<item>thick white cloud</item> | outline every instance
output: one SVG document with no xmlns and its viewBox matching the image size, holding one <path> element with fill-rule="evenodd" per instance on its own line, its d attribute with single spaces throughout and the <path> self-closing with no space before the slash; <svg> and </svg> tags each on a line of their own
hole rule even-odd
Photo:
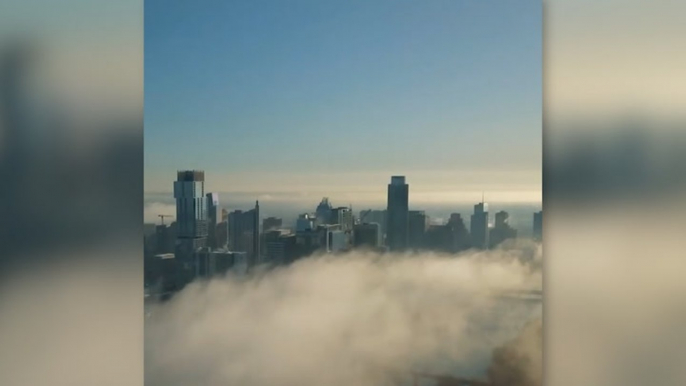
<svg viewBox="0 0 686 386">
<path fill-rule="evenodd" d="M 146 323 L 146 385 L 351 385 L 381 385 L 390 383 L 395 374 L 406 380 L 412 370 L 454 374 L 472 377 L 484 377 L 492 350 L 518 334 L 525 322 L 541 317 L 540 300 L 532 303 L 500 296 L 515 290 L 541 288 L 540 263 L 540 245 L 521 243 L 507 249 L 483 253 L 468 253 L 458 257 L 429 254 L 420 256 L 355 254 L 307 258 L 292 265 L 243 279 L 229 277 L 191 285 L 170 302 L 155 308 Z"/>
</svg>

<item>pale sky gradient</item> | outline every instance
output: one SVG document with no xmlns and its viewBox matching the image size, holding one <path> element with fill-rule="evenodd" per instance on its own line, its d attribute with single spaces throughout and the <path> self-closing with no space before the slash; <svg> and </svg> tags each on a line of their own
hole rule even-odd
<svg viewBox="0 0 686 386">
<path fill-rule="evenodd" d="M 541 198 L 541 18 L 541 2 L 500 0 L 370 1 L 331 2 L 311 1 L 174 1 L 150 0 L 145 2 L 145 131 L 146 192 L 170 192 L 176 169 L 198 168 L 206 170 L 206 190 L 289 201 L 328 196 L 337 201 L 385 201 L 386 186 L 392 174 L 407 175 L 413 202 L 474 202 L 485 189 L 488 199 L 506 202 L 539 202 Z"/>
</svg>

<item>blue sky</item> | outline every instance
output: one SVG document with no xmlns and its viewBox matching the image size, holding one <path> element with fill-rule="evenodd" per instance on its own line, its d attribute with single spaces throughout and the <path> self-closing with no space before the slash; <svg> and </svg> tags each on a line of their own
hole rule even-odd
<svg viewBox="0 0 686 386">
<path fill-rule="evenodd" d="M 385 186 L 391 174 L 405 174 L 432 190 L 449 195 L 452 190 L 477 191 L 493 189 L 503 192 L 529 192 L 532 201 L 540 200 L 542 82 L 541 65 L 541 2 L 528 0 L 334 1 L 190 1 L 146 0 L 145 5 L 145 134 L 146 192 L 170 191 L 176 169 L 197 168 L 207 170 L 208 190 L 263 195 L 273 192 L 331 191 L 332 196 L 379 190 L 379 200 L 385 196 Z M 461 189 L 459 181 L 469 174 L 469 186 Z M 514 174 L 498 183 L 498 176 L 510 170 Z"/>
</svg>

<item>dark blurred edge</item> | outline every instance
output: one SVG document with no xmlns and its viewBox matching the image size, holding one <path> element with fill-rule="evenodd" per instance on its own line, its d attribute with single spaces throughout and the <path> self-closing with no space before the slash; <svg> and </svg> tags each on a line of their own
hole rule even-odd
<svg viewBox="0 0 686 386">
<path fill-rule="evenodd" d="M 33 101 L 24 84 L 32 80 L 33 71 L 44 53 L 38 43 L 30 40 L 17 40 L 3 46 L 0 55 L 0 114 L 2 133 L 2 150 L 0 154 L 0 197 L 1 239 L 3 263 L 11 266 L 50 262 L 53 252 L 70 250 L 74 248 L 93 248 L 122 239 L 132 240 L 133 236 L 142 234 L 143 186 L 143 125 L 142 116 L 131 115 L 90 120 L 94 125 L 90 127 L 72 127 L 69 122 L 78 122 L 78 117 L 68 116 L 63 112 L 46 109 L 47 118 L 38 124 L 32 124 Z M 71 135 L 79 136 L 78 129 L 96 132 L 86 144 L 70 140 Z M 35 141 L 37 135 L 49 136 L 51 140 L 47 142 Z"/>
<path fill-rule="evenodd" d="M 16 386 L 63 385 L 142 385 L 143 247 L 143 108 L 132 108 L 127 96 L 142 100 L 143 84 L 135 86 L 143 71 L 142 54 L 119 58 L 121 64 L 94 60 L 95 56 L 119 51 L 107 41 L 97 41 L 97 50 L 91 47 L 96 36 L 121 42 L 121 36 L 108 36 L 90 18 L 107 17 L 108 3 L 95 4 L 71 2 L 43 4 L 16 2 L 4 4 L 0 16 L 6 34 L 0 32 L 0 337 L 0 384 Z M 80 32 L 88 43 L 84 45 L 73 34 L 74 22 L 82 22 L 98 31 L 84 29 Z M 66 8 L 79 15 L 56 27 L 54 14 L 65 13 Z M 126 24 L 142 19 L 142 6 L 120 17 Z M 21 31 L 11 30 L 10 18 L 24 24 Z M 133 47 L 142 46 L 142 32 L 137 40 L 128 40 Z M 48 21 L 54 24 L 47 28 L 39 21 Z M 107 85 L 124 86 L 111 91 Z M 68 39 L 59 35 L 67 30 Z"/>
</svg>

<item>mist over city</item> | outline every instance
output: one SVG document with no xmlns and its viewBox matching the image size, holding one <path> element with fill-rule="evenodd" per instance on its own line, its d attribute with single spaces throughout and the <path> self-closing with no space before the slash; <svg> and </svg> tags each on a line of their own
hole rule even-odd
<svg viewBox="0 0 686 386">
<path fill-rule="evenodd" d="M 348 386 L 542 386 L 542 137 L 541 2 L 532 1 L 332 2 L 205 2 L 149 0 L 145 2 L 145 146 L 144 211 L 145 383 L 154 386 Z"/>
<path fill-rule="evenodd" d="M 145 274 L 146 292 L 146 383 L 151 385 L 224 384 L 274 385 L 407 385 L 411 384 L 541 386 L 542 250 L 542 211 L 528 212 L 532 221 L 529 236 L 522 237 L 509 222 L 509 213 L 501 210 L 491 217 L 485 199 L 474 205 L 467 224 L 460 213 L 452 212 L 447 219 L 433 219 L 423 210 L 410 210 L 410 185 L 405 176 L 392 176 L 387 186 L 386 209 L 363 209 L 356 215 L 350 206 L 336 206 L 326 197 L 308 211 L 289 221 L 265 215 L 258 199 L 250 207 L 229 211 L 221 206 L 218 193 L 206 192 L 204 170 L 179 171 L 174 185 L 175 215 L 159 214 L 159 221 L 146 236 Z"/>
</svg>

